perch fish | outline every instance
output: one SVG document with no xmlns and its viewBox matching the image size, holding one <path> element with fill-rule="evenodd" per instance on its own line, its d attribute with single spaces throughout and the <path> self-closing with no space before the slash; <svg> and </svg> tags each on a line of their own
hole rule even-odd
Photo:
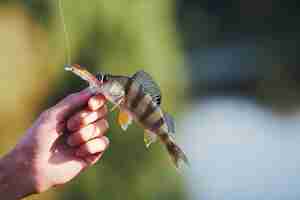
<svg viewBox="0 0 300 200">
<path fill-rule="evenodd" d="M 159 87 L 149 74 L 143 71 L 138 71 L 132 76 L 120 76 L 100 73 L 95 76 L 79 65 L 69 65 L 65 67 L 65 69 L 72 72 L 88 82 L 91 90 L 95 93 L 100 93 L 104 95 L 106 99 L 114 105 L 112 110 L 119 108 L 118 122 L 122 129 L 125 131 L 132 122 L 134 121 L 144 128 L 144 141 L 147 148 L 159 138 L 166 148 L 176 168 L 179 168 L 182 162 L 188 164 L 188 160 L 185 154 L 178 145 L 174 142 L 174 134 L 175 130 L 174 121 L 172 117 L 161 109 L 161 92 Z"/>
</svg>

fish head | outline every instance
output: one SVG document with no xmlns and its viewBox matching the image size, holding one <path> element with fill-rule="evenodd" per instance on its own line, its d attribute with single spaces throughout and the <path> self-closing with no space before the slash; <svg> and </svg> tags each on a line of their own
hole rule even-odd
<svg viewBox="0 0 300 200">
<path fill-rule="evenodd" d="M 125 95 L 125 91 L 124 88 L 118 81 L 111 79 L 107 78 L 109 79 L 104 79 L 106 80 L 102 82 L 104 83 L 102 84 L 99 92 L 103 94 L 108 100 L 114 103 L 116 103 Z"/>
</svg>

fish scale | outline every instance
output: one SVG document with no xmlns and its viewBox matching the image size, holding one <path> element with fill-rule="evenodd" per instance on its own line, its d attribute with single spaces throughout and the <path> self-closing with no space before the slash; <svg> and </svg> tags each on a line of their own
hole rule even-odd
<svg viewBox="0 0 300 200">
<path fill-rule="evenodd" d="M 137 119 L 140 119 L 140 116 L 142 116 L 145 114 L 141 111 L 145 110 L 144 113 L 147 109 L 147 107 L 151 107 L 152 113 L 149 113 L 147 117 L 142 120 L 138 120 L 143 126 L 145 128 L 151 130 L 153 130 L 156 122 L 163 116 L 161 111 L 156 104 L 155 106 L 148 95 L 148 101 L 145 97 L 146 96 L 142 88 L 142 87 L 137 85 L 132 82 L 131 86 L 130 87 L 125 101 L 128 103 L 124 104 L 124 108 L 131 111 L 131 113 L 133 113 Z M 141 110 L 137 108 L 140 105 L 145 108 Z"/>
</svg>

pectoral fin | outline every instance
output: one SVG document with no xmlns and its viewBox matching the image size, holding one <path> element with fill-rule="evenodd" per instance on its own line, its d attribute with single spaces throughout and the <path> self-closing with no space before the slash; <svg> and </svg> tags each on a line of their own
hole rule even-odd
<svg viewBox="0 0 300 200">
<path fill-rule="evenodd" d="M 144 133 L 144 141 L 147 149 L 148 148 L 149 148 L 152 143 L 156 142 L 157 138 L 157 135 L 154 133 L 148 130 L 145 130 Z"/>
<path fill-rule="evenodd" d="M 131 114 L 127 111 L 123 110 L 120 110 L 118 117 L 118 122 L 121 127 L 124 131 L 126 131 L 128 127 L 132 122 L 132 118 Z"/>
</svg>

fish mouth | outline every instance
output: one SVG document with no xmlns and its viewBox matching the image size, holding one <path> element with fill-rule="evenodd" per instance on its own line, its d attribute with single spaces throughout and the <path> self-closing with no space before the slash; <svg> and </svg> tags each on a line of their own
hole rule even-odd
<svg viewBox="0 0 300 200">
<path fill-rule="evenodd" d="M 86 68 L 82 67 L 78 64 L 65 64 L 64 67 L 65 70 L 68 71 L 72 71 L 72 72 L 76 70 L 77 69 L 79 71 L 84 71 L 85 69 Z"/>
<path fill-rule="evenodd" d="M 64 66 L 64 69 L 67 71 L 69 71 L 80 77 L 82 79 L 89 83 L 90 86 L 93 87 L 97 88 L 98 87 L 101 85 L 101 82 L 91 73 L 85 68 L 80 66 L 81 65 L 75 64 L 68 64 Z"/>
<path fill-rule="evenodd" d="M 65 66 L 64 64 L 64 69 L 67 71 L 73 71 L 73 69 L 72 65 L 68 64 L 66 64 Z"/>
</svg>

